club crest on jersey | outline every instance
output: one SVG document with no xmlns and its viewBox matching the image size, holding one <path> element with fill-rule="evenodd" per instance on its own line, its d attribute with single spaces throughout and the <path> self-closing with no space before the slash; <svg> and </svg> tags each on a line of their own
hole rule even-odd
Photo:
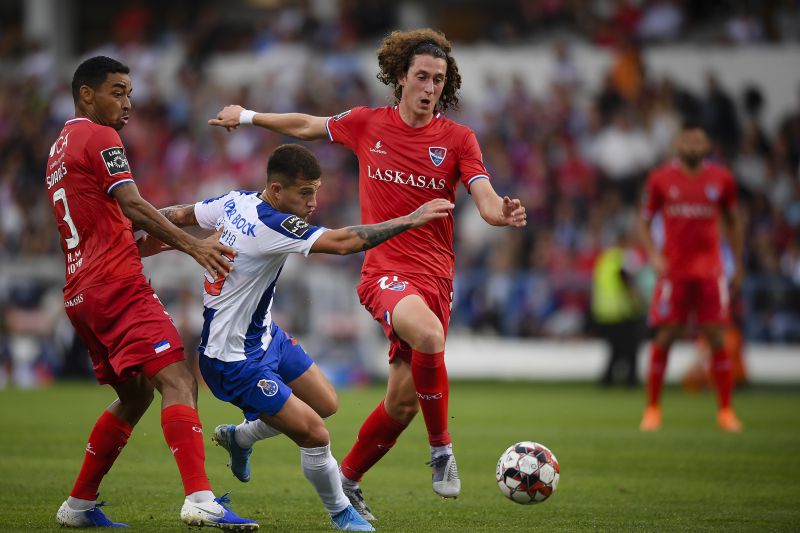
<svg viewBox="0 0 800 533">
<path fill-rule="evenodd" d="M 707 185 L 705 188 L 705 192 L 708 199 L 713 202 L 717 200 L 720 196 L 720 192 L 717 186 L 713 185 Z"/>
<path fill-rule="evenodd" d="M 129 172 L 129 164 L 122 147 L 113 147 L 101 151 L 101 155 L 104 162 L 110 175 L 113 176 L 120 173 Z"/>
<path fill-rule="evenodd" d="M 283 220 L 281 226 L 288 232 L 300 238 L 307 232 L 310 227 L 308 223 L 299 217 L 292 215 Z"/>
<path fill-rule="evenodd" d="M 444 160 L 446 156 L 447 149 L 443 147 L 429 147 L 429 155 L 431 160 L 436 167 L 440 166 Z"/>
<path fill-rule="evenodd" d="M 257 385 L 265 396 L 270 397 L 275 396 L 278 391 L 278 386 L 276 382 L 272 380 L 262 379 L 258 381 Z"/>
<path fill-rule="evenodd" d="M 406 281 L 402 281 L 398 280 L 397 276 L 392 276 L 391 280 L 388 275 L 378 279 L 378 283 L 381 289 L 387 290 L 386 289 L 399 292 L 404 291 L 407 287 L 408 283 Z"/>
</svg>

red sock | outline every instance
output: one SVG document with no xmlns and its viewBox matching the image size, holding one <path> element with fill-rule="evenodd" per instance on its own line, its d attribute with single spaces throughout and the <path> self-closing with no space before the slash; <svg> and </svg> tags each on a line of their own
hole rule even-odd
<svg viewBox="0 0 800 533">
<path fill-rule="evenodd" d="M 660 402 L 665 370 L 667 361 L 668 349 L 664 349 L 653 341 L 651 348 L 650 366 L 649 366 L 647 386 L 647 396 L 648 406 L 659 406 Z"/>
<path fill-rule="evenodd" d="M 353 481 L 360 481 L 364 474 L 390 450 L 399 436 L 407 426 L 395 420 L 388 415 L 383 400 L 367 418 L 361 427 L 356 442 L 341 463 L 342 473 L 349 479 Z"/>
<path fill-rule="evenodd" d="M 413 379 L 420 405 L 428 432 L 430 446 L 442 446 L 452 443 L 448 429 L 448 415 L 449 387 L 446 367 L 444 361 L 444 351 L 430 354 L 412 350 L 412 359 L 411 368 Z"/>
<path fill-rule="evenodd" d="M 168 407 L 162 411 L 161 422 L 165 439 L 177 463 L 186 495 L 203 490 L 211 490 L 204 466 L 205 459 L 202 428 L 196 409 L 184 405 L 176 404 Z"/>
<path fill-rule="evenodd" d="M 104 411 L 96 422 L 90 434 L 83 463 L 74 486 L 70 494 L 74 498 L 93 501 L 97 498 L 99 486 L 103 478 L 109 470 L 127 442 L 133 429 L 131 425 L 108 411 Z"/>
<path fill-rule="evenodd" d="M 719 408 L 721 409 L 730 407 L 733 385 L 731 367 L 731 363 L 724 348 L 713 351 L 711 364 L 717 389 L 718 401 Z"/>
</svg>

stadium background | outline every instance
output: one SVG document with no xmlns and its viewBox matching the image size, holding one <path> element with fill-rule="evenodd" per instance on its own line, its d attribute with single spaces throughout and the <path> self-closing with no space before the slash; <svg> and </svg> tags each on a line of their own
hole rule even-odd
<svg viewBox="0 0 800 533">
<path fill-rule="evenodd" d="M 0 4 L 0 386 L 32 387 L 63 377 L 89 377 L 87 361 L 62 310 L 63 258 L 42 182 L 48 147 L 73 108 L 68 79 L 81 58 L 105 53 L 132 67 L 134 111 L 122 134 L 140 192 L 157 207 L 200 200 L 234 188 L 261 189 L 266 157 L 285 138 L 247 127 L 230 135 L 205 124 L 227 102 L 255 109 L 331 115 L 356 105 L 384 105 L 390 92 L 376 81 L 374 51 L 382 35 L 394 28 L 429 26 L 442 29 L 453 42 L 464 81 L 460 110 L 449 115 L 476 130 L 497 191 L 522 198 L 530 217 L 525 231 L 492 228 L 484 224 L 462 190 L 456 207 L 457 276 L 448 364 L 453 375 L 596 379 L 605 356 L 590 314 L 592 267 L 600 252 L 630 230 L 646 170 L 669 157 L 670 141 L 683 115 L 700 117 L 714 138 L 714 157 L 731 167 L 739 184 L 746 231 L 746 280 L 735 313 L 747 342 L 745 354 L 757 380 L 800 382 L 796 344 L 800 339 L 800 75 L 800 4 L 797 0 L 694 2 L 677 0 L 407 1 L 343 0 L 200 2 L 20 0 Z M 354 296 L 361 256 L 290 260 L 281 280 L 273 315 L 284 328 L 297 334 L 338 385 L 363 381 L 385 370 L 383 339 Z M 146 261 L 147 273 L 179 327 L 191 356 L 202 324 L 199 267 L 175 251 Z M 314 220 L 331 228 L 358 222 L 356 160 L 341 147 L 318 142 L 307 144 L 323 162 L 324 182 Z M 678 379 L 693 357 L 694 345 L 679 347 L 669 378 Z M 654 280 L 644 265 L 636 276 L 645 297 Z M 505 366 L 484 352 L 506 352 Z"/>
</svg>

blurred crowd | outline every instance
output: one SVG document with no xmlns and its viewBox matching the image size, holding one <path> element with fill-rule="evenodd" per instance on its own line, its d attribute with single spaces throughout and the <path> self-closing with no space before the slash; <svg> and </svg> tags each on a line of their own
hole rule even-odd
<svg viewBox="0 0 800 533">
<path fill-rule="evenodd" d="M 642 2 L 579 2 L 552 0 L 510 3 L 512 15 L 489 26 L 488 37 L 509 41 L 542 27 L 559 28 L 584 40 L 612 47 L 614 59 L 599 89 L 590 90 L 570 54 L 569 40 L 553 39 L 547 91 L 534 93 L 523 80 L 469 79 L 466 83 L 484 85 L 481 99 L 465 101 L 450 117 L 475 129 L 497 193 L 520 197 L 529 212 L 529 226 L 523 231 L 501 231 L 484 225 L 462 190 L 456 209 L 457 276 L 452 330 L 519 336 L 571 338 L 591 335 L 590 301 L 592 268 L 602 249 L 630 236 L 647 170 L 669 158 L 671 141 L 684 116 L 701 117 L 714 141 L 714 158 L 730 167 L 737 179 L 745 222 L 747 278 L 737 306 L 746 338 L 757 341 L 800 342 L 800 90 L 796 108 L 771 129 L 762 125 L 763 94 L 758 86 L 726 87 L 710 72 L 703 91 L 693 92 L 670 79 L 649 77 L 641 42 L 675 40 L 688 31 L 733 43 L 786 39 L 797 20 L 798 1 L 741 3 L 720 24 L 707 23 L 720 13 L 706 3 L 657 0 Z M 377 1 L 340 1 L 332 19 L 318 21 L 303 1 L 272 8 L 245 32 L 231 33 L 228 25 L 246 20 L 244 8 L 233 18 L 208 1 L 194 11 L 179 1 L 174 9 L 140 1 L 115 10 L 105 34 L 82 34 L 81 57 L 105 53 L 132 67 L 134 109 L 131 122 L 121 133 L 140 191 L 156 207 L 196 201 L 234 188 L 257 189 L 263 186 L 265 162 L 271 149 L 288 140 L 256 128 L 241 128 L 232 134 L 210 128 L 205 122 L 228 102 L 258 110 L 295 111 L 328 116 L 357 105 L 385 105 L 387 96 L 370 90 L 376 67 L 365 71 L 358 60 L 358 48 L 413 13 L 383 9 Z M 0 57 L 13 57 L 14 69 L 0 84 L 0 263 L 62 261 L 55 225 L 42 183 L 49 145 L 74 110 L 67 77 L 53 74 L 65 70 L 46 47 L 2 42 Z M 0 288 L 0 370 L 10 355 L 49 359 L 76 349 L 59 312 L 59 283 L 7 278 Z M 309 145 L 323 164 L 324 182 L 314 220 L 331 228 L 358 221 L 357 165 L 348 151 L 322 141 Z M 257 85 L 232 87 L 208 74 L 209 63 L 219 51 L 264 57 L 281 53 L 283 44 L 311 43 L 286 75 L 296 78 L 289 92 L 279 76 L 267 76 Z M 196 308 L 198 284 L 161 291 L 178 317 Z M 348 258 L 315 258 L 315 262 L 358 275 L 360 256 Z M 277 299 L 289 321 L 304 308 Z M 197 336 L 199 320 L 180 321 L 188 338 Z M 170 84 L 163 83 L 164 64 L 177 62 Z M 16 379 L 39 380 L 34 374 Z"/>
</svg>

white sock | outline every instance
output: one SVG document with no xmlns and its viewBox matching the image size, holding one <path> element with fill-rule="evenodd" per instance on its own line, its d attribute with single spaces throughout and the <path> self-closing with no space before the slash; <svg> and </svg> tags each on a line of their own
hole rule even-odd
<svg viewBox="0 0 800 533">
<path fill-rule="evenodd" d="M 441 456 L 448 455 L 452 455 L 452 443 L 442 446 L 430 446 L 431 456 L 433 460 Z"/>
<path fill-rule="evenodd" d="M 339 472 L 341 483 L 343 487 L 347 487 L 349 489 L 354 489 L 359 488 L 359 483 L 350 479 L 344 475 L 341 468 L 339 468 Z"/>
<path fill-rule="evenodd" d="M 186 499 L 190 502 L 195 504 L 204 503 L 213 500 L 215 497 L 213 492 L 209 490 L 203 490 L 201 491 L 197 491 L 186 496 Z"/>
<path fill-rule="evenodd" d="M 323 505 L 332 517 L 347 508 L 350 504 L 342 489 L 337 462 L 330 452 L 330 444 L 322 447 L 312 448 L 300 448 L 302 469 L 305 476 L 313 485 Z"/>
<path fill-rule="evenodd" d="M 246 420 L 237 426 L 234 434 L 234 438 L 237 444 L 243 448 L 251 448 L 255 442 L 282 434 L 283 433 L 260 420 L 250 421 Z"/>
<path fill-rule="evenodd" d="M 67 499 L 67 504 L 70 509 L 74 511 L 86 511 L 93 508 L 96 504 L 96 500 L 88 500 L 76 498 L 69 496 Z"/>
</svg>

